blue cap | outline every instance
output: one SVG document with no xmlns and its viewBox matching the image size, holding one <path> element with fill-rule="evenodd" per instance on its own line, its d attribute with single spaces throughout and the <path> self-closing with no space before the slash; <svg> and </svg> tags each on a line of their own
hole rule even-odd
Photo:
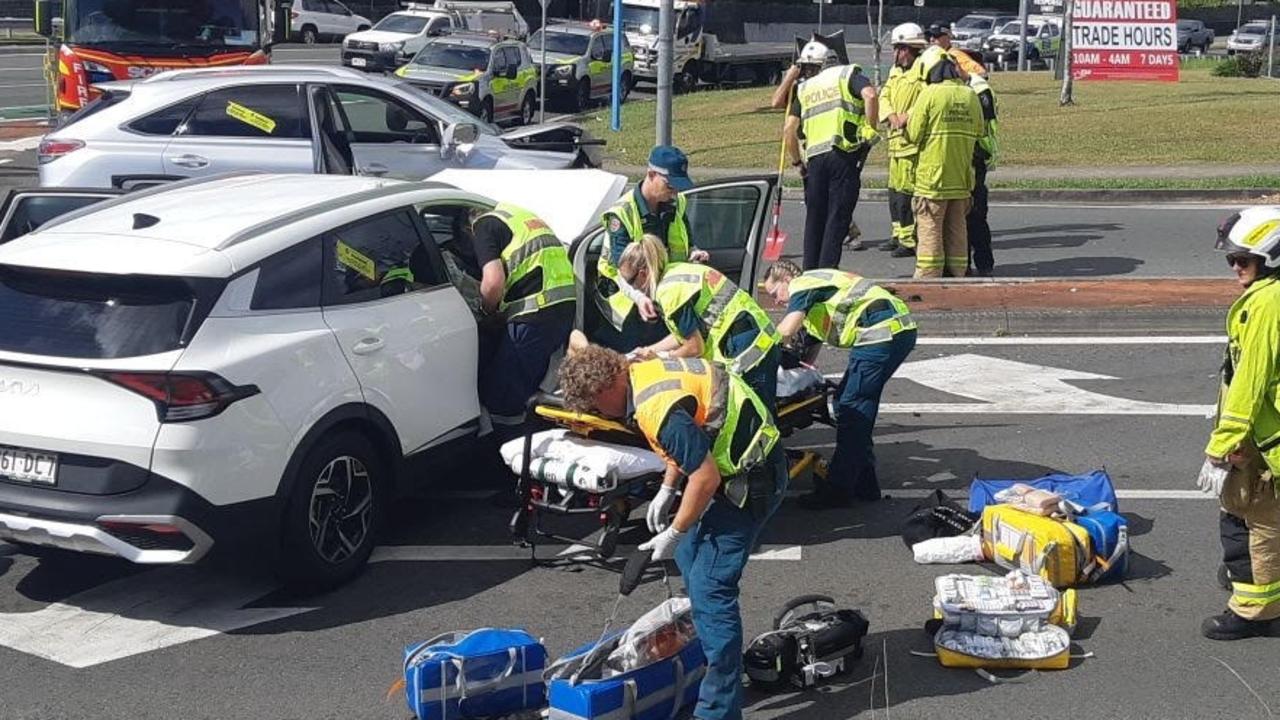
<svg viewBox="0 0 1280 720">
<path fill-rule="evenodd" d="M 693 183 L 688 174 L 688 160 L 685 154 L 678 148 L 674 146 L 656 146 L 651 152 L 649 158 L 649 170 L 656 172 L 665 176 L 669 184 L 678 191 L 683 191 L 692 187 Z"/>
</svg>

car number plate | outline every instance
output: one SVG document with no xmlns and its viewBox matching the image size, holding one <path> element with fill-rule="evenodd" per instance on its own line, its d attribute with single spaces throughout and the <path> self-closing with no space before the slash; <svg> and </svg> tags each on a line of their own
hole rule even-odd
<svg viewBox="0 0 1280 720">
<path fill-rule="evenodd" d="M 19 448 L 0 446 L 0 476 L 13 480 L 35 484 L 52 485 L 56 484 L 58 461 L 57 455 L 45 453 Z"/>
<path fill-rule="evenodd" d="M 354 57 L 350 60 L 353 67 L 365 67 L 367 63 L 366 59 L 358 57 Z"/>
</svg>

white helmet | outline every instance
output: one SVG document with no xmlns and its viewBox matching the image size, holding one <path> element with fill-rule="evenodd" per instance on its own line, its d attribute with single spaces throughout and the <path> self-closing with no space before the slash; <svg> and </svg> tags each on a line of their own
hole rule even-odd
<svg viewBox="0 0 1280 720">
<path fill-rule="evenodd" d="M 827 45 L 815 40 L 810 40 L 802 49 L 797 60 L 797 64 L 802 64 L 826 66 L 833 65 L 838 62 L 838 56 L 834 50 Z"/>
<path fill-rule="evenodd" d="M 1224 251 L 1229 255 L 1246 253 L 1261 257 L 1266 267 L 1272 269 L 1280 268 L 1280 206 L 1254 206 L 1230 216 L 1219 225 L 1216 248 Z"/>
<path fill-rule="evenodd" d="M 891 32 L 891 46 L 897 46 L 902 45 L 915 48 L 924 48 L 928 45 L 923 28 L 919 24 L 909 22 L 897 25 Z"/>
</svg>

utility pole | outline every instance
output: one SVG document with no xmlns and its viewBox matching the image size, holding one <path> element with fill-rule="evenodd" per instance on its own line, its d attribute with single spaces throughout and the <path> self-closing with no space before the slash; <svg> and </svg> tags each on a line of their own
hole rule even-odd
<svg viewBox="0 0 1280 720">
<path fill-rule="evenodd" d="M 1028 69 L 1026 41 L 1027 33 L 1028 9 L 1028 4 L 1029 0 L 1020 0 L 1019 9 L 1019 36 L 1018 59 L 1018 71 L 1023 72 Z"/>
<path fill-rule="evenodd" d="M 541 23 L 540 27 L 541 37 L 539 84 L 539 123 L 545 123 L 546 93 L 546 75 L 549 70 L 547 63 L 546 50 L 547 28 L 547 7 L 550 0 L 541 0 Z"/>
<path fill-rule="evenodd" d="M 673 52 L 674 18 L 674 0 L 660 0 L 659 19 L 656 118 L 656 145 L 672 145 L 672 106 L 674 61 Z M 621 0 L 614 0 L 620 6 Z M 615 63 L 615 67 L 620 67 L 620 63 Z"/>
<path fill-rule="evenodd" d="M 1268 60 L 1267 75 L 1269 78 L 1274 77 L 1274 60 L 1276 36 L 1276 31 L 1277 17 L 1273 14 L 1271 18 L 1270 35 L 1270 41 L 1268 55 Z"/>
<path fill-rule="evenodd" d="M 821 35 L 823 31 L 824 19 L 824 5 L 826 4 L 826 0 L 817 0 L 818 8 L 818 31 Z"/>
<path fill-rule="evenodd" d="M 1073 105 L 1072 55 L 1073 49 L 1074 0 L 1065 0 L 1064 15 L 1064 23 L 1062 43 L 1062 59 L 1060 64 L 1063 72 L 1060 100 L 1060 106 Z"/>
<path fill-rule="evenodd" d="M 616 132 L 621 129 L 621 114 L 622 74 L 623 67 L 622 56 L 623 31 L 622 20 L 622 0 L 614 0 L 613 9 L 611 64 L 611 115 L 610 126 L 612 131 Z M 543 0 L 545 13 L 545 3 L 549 0 Z M 543 36 L 545 45 L 545 31 Z"/>
<path fill-rule="evenodd" d="M 883 11 L 883 0 L 879 0 L 880 21 L 873 23 L 872 19 L 871 0 L 867 0 L 866 12 L 868 29 L 871 36 L 873 47 L 873 62 L 874 66 L 872 82 L 878 88 L 881 81 L 881 71 L 880 67 L 882 54 L 881 40 Z"/>
<path fill-rule="evenodd" d="M 876 27 L 876 34 L 874 42 L 874 57 L 876 66 L 875 71 L 875 84 L 879 87 L 881 79 L 882 49 L 883 31 L 884 0 L 878 0 L 878 13 Z"/>
</svg>

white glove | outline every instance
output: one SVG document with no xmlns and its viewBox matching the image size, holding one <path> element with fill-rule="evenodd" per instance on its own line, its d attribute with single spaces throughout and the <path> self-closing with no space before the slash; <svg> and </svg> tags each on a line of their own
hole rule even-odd
<svg viewBox="0 0 1280 720">
<path fill-rule="evenodd" d="M 669 511 L 677 495 L 676 489 L 663 484 L 656 495 L 650 503 L 647 512 L 647 523 L 649 530 L 653 533 L 659 533 L 667 527 Z"/>
<path fill-rule="evenodd" d="M 646 551 L 652 551 L 652 561 L 668 560 L 674 558 L 675 550 L 685 533 L 678 531 L 672 526 L 668 526 L 665 530 L 639 546 L 639 550 Z"/>
<path fill-rule="evenodd" d="M 1229 471 L 1230 466 L 1210 458 L 1206 458 L 1197 480 L 1197 488 L 1204 492 L 1220 497 Z"/>
</svg>

